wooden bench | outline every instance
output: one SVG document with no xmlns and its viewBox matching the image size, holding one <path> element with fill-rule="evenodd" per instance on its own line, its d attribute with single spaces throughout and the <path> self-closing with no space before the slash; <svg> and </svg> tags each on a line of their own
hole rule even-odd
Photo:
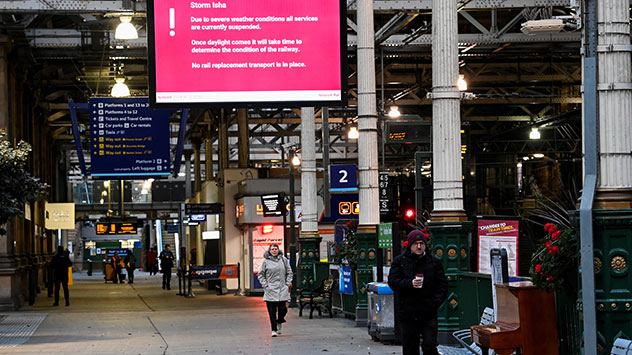
<svg viewBox="0 0 632 355">
<path fill-rule="evenodd" d="M 317 309 L 319 317 L 322 317 L 322 310 L 328 311 L 330 319 L 333 317 L 332 302 L 332 295 L 334 283 L 334 279 L 330 275 L 328 278 L 324 279 L 319 287 L 313 290 L 299 289 L 297 291 L 299 295 L 299 316 L 302 316 L 303 309 L 309 304 L 310 312 L 309 318 L 313 319 L 313 312 Z"/>
</svg>

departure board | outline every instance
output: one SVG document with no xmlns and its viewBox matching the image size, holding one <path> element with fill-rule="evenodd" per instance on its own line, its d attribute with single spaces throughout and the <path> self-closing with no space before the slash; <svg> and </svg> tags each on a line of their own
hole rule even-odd
<svg viewBox="0 0 632 355">
<path fill-rule="evenodd" d="M 150 110 L 148 98 L 91 98 L 89 101 L 91 129 L 91 176 L 124 178 L 129 177 L 148 177 L 166 175 L 170 175 L 169 132 L 169 110 Z"/>
<path fill-rule="evenodd" d="M 386 122 L 386 142 L 391 143 L 430 143 L 431 139 L 431 122 Z"/>
<path fill-rule="evenodd" d="M 137 234 L 137 222 L 125 222 L 118 221 L 114 222 L 96 222 L 96 235 L 108 235 L 131 234 Z"/>
</svg>

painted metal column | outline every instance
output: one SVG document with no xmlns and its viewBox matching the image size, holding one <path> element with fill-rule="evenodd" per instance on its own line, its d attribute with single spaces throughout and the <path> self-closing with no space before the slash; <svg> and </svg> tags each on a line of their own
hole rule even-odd
<svg viewBox="0 0 632 355">
<path fill-rule="evenodd" d="M 200 193 L 202 184 L 201 177 L 201 156 L 200 158 L 201 153 L 200 149 L 201 149 L 201 140 L 197 138 L 193 140 L 194 156 L 194 194 Z"/>
<path fill-rule="evenodd" d="M 188 199 L 192 197 L 191 184 L 191 152 L 186 150 L 184 154 L 185 158 L 185 199 Z"/>
<path fill-rule="evenodd" d="M 205 170 L 206 174 L 205 177 L 205 181 L 211 181 L 214 179 L 213 160 L 213 148 L 212 131 L 209 123 L 209 127 L 206 131 L 205 144 Z"/>
<path fill-rule="evenodd" d="M 249 134 L 247 116 L 247 109 L 243 108 L 238 110 L 237 114 L 238 124 L 238 168 L 247 168 L 249 164 Z"/>
<path fill-rule="evenodd" d="M 302 161 L 301 166 L 301 196 L 302 216 L 300 237 L 311 237 L 318 236 L 317 186 L 316 169 L 315 138 L 315 120 L 313 107 L 303 107 L 301 110 L 301 157 Z"/>
<path fill-rule="evenodd" d="M 457 86 L 458 76 L 458 18 L 457 1 L 433 0 L 432 15 L 433 61 L 432 66 L 433 84 L 431 97 L 433 101 L 432 142 L 433 209 L 428 227 L 433 243 L 431 252 L 442 262 L 451 292 L 439 312 L 439 342 L 443 343 L 452 338 L 452 332 L 465 326 L 463 316 L 468 306 L 467 302 L 460 301 L 468 297 L 460 286 L 459 275 L 468 271 L 468 236 L 471 229 L 471 222 L 467 221 L 463 205 L 463 187 L 460 130 L 460 93 Z"/>
<path fill-rule="evenodd" d="M 378 154 L 377 143 L 377 116 L 375 70 L 373 0 L 359 0 L 357 9 L 358 35 L 357 55 L 358 59 L 358 128 L 359 132 L 358 147 L 359 195 L 360 214 L 359 219 L 360 230 L 364 231 L 368 227 L 367 231 L 375 233 L 375 226 L 380 222 L 379 207 Z"/>
<path fill-rule="evenodd" d="M 432 71 L 433 85 L 432 89 L 433 111 L 433 148 L 432 172 L 434 193 L 433 198 L 434 202 L 432 216 L 432 221 L 458 221 L 465 220 L 463 205 L 462 170 L 460 132 L 460 94 L 457 85 L 459 71 L 458 66 L 458 36 L 457 1 L 434 0 L 432 11 L 432 36 L 433 40 L 432 49 Z"/>
<path fill-rule="evenodd" d="M 597 48 L 598 68 L 599 141 L 599 173 L 596 209 L 632 209 L 632 118 L 632 84 L 630 30 L 629 7 L 629 1 L 623 0 L 613 0 L 597 2 L 598 44 Z"/>
<path fill-rule="evenodd" d="M 224 109 L 221 109 L 220 125 L 218 130 L 219 140 L 219 166 L 218 171 L 222 172 L 229 167 L 228 135 L 228 131 L 227 118 L 226 120 Z"/>
</svg>

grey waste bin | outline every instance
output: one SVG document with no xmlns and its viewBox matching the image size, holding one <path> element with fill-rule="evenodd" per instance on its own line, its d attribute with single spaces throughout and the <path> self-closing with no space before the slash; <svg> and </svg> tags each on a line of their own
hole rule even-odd
<svg viewBox="0 0 632 355">
<path fill-rule="evenodd" d="M 369 283 L 367 287 L 368 293 L 368 304 L 369 308 L 368 321 L 368 332 L 374 341 L 388 342 L 394 342 L 396 339 L 395 331 L 394 308 L 394 297 L 393 292 L 386 282 L 376 283 Z"/>
</svg>

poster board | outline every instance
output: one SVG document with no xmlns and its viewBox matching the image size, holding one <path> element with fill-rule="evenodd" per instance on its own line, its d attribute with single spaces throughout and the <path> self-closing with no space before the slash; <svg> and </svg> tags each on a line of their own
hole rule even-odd
<svg viewBox="0 0 632 355">
<path fill-rule="evenodd" d="M 509 276 L 517 276 L 518 270 L 519 240 L 519 219 L 477 219 L 477 226 L 478 254 L 478 272 L 483 273 L 491 274 L 490 257 L 490 250 L 494 248 L 503 248 L 507 250 L 508 268 Z"/>
</svg>

